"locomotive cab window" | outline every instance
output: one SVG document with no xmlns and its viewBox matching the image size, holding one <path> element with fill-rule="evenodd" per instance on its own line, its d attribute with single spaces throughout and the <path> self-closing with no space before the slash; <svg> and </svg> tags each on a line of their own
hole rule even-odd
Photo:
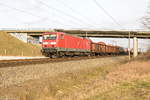
<svg viewBox="0 0 150 100">
<path fill-rule="evenodd" d="M 43 38 L 45 40 L 56 40 L 57 36 L 56 34 L 47 34 L 49 35 L 44 35 Z"/>
<path fill-rule="evenodd" d="M 64 39 L 64 35 L 62 33 L 60 36 L 61 41 L 62 40 Z"/>
</svg>

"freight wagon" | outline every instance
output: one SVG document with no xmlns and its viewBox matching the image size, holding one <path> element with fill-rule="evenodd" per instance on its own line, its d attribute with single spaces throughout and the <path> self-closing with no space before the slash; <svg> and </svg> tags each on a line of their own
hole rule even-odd
<svg viewBox="0 0 150 100">
<path fill-rule="evenodd" d="M 119 47 L 111 45 L 107 45 L 103 42 L 100 42 L 96 43 L 92 42 L 91 45 L 91 52 L 95 55 L 104 55 L 109 54 L 107 55 L 117 54 L 115 55 L 119 54 Z"/>
</svg>

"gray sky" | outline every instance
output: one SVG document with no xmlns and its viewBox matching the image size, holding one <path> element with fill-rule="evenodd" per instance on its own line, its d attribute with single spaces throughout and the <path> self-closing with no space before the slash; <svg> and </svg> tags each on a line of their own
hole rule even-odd
<svg viewBox="0 0 150 100">
<path fill-rule="evenodd" d="M 112 21 L 112 19 L 101 9 L 95 4 L 94 0 L 0 0 L 0 28 L 19 28 L 17 29 L 26 28 L 24 29 L 33 28 L 55 28 L 76 29 L 106 29 L 113 30 L 117 29 L 117 30 L 121 29 L 121 27 Z M 150 0 L 97 0 L 107 12 L 115 18 L 117 22 L 123 26 L 123 29 L 130 30 L 142 29 L 143 28 L 141 24 L 141 18 L 145 15 L 146 15 L 148 5 L 150 1 Z M 143 49 L 145 49 L 150 46 L 149 45 L 149 40 L 139 40 L 139 47 Z M 117 43 L 117 44 L 122 46 L 127 47 L 127 41 L 126 39 L 115 39 Z M 103 41 L 109 44 L 109 43 L 114 44 L 114 39 L 93 39 L 95 41 Z"/>
<path fill-rule="evenodd" d="M 93 28 L 100 29 L 120 29 L 120 26 L 113 22 L 111 18 L 106 15 L 103 10 L 98 7 L 94 2 L 94 0 L 0 0 L 0 28 L 13 28 L 11 27 L 18 28 L 70 28 L 90 28 L 95 29 Z M 140 20 L 145 14 L 147 10 L 148 2 L 149 0 L 97 0 L 109 13 L 111 15 L 126 29 L 140 29 L 141 27 Z"/>
</svg>

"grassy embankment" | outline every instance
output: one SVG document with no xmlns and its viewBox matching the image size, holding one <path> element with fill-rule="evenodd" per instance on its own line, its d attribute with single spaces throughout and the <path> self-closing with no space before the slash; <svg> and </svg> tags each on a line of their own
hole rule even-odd
<svg viewBox="0 0 150 100">
<path fill-rule="evenodd" d="M 40 46 L 29 44 L 27 44 L 11 36 L 5 32 L 1 31 L 0 32 L 0 56 L 41 56 L 40 50 Z"/>
</svg>

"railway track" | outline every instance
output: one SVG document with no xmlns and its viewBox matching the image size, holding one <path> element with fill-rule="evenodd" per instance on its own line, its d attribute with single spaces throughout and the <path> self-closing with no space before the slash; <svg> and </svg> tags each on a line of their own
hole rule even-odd
<svg viewBox="0 0 150 100">
<path fill-rule="evenodd" d="M 33 59 L 25 59 L 11 60 L 1 60 L 0 63 L 0 68 L 9 67 L 13 67 L 26 65 L 41 64 L 49 63 L 60 62 L 70 61 L 79 60 L 93 59 L 97 58 L 110 57 L 114 57 L 112 56 L 91 56 L 89 57 L 73 57 L 59 58 L 47 58 Z"/>
</svg>

